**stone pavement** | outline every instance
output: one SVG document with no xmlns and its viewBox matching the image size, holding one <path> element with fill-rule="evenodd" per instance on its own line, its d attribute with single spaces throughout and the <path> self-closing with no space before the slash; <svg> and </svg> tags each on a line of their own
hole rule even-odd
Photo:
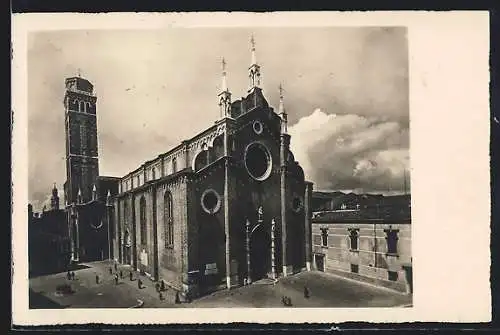
<svg viewBox="0 0 500 335">
<path fill-rule="evenodd" d="M 307 308 L 315 307 L 326 308 L 340 307 L 344 308 L 357 307 L 399 307 L 411 305 L 412 300 L 411 296 L 383 288 L 372 286 L 368 284 L 357 282 L 321 272 L 313 271 L 300 273 L 289 277 L 283 278 L 273 285 L 269 280 L 258 281 L 249 286 L 236 288 L 229 291 L 225 290 L 215 292 L 208 296 L 202 297 L 192 302 L 189 307 L 249 307 L 253 308 L 266 307 L 284 307 L 281 301 L 283 296 L 291 297 L 292 307 Z M 309 289 L 309 298 L 304 298 L 304 285 Z"/>
<path fill-rule="evenodd" d="M 134 272 L 134 281 L 130 281 L 128 276 L 131 267 L 123 265 L 118 265 L 118 272 L 122 269 L 124 278 L 119 280 L 119 285 L 115 284 L 114 279 L 115 269 L 111 275 L 108 269 L 114 265 L 109 261 L 84 264 L 88 267 L 74 271 L 76 276 L 75 281 L 66 279 L 66 273 L 61 273 L 30 279 L 30 295 L 39 300 L 44 300 L 38 308 L 53 308 L 58 305 L 62 308 L 127 308 L 137 307 L 140 301 L 143 308 L 177 308 L 232 307 L 283 307 L 282 296 L 291 297 L 292 307 L 390 307 L 410 305 L 412 301 L 411 296 L 316 271 L 301 273 L 281 279 L 275 283 L 269 280 L 261 280 L 250 285 L 229 290 L 221 290 L 195 300 L 191 303 L 174 304 L 175 291 L 169 287 L 164 294 L 165 300 L 160 300 L 153 282 L 144 276 L 140 276 L 146 288 L 138 289 L 137 282 L 138 273 Z M 76 292 L 70 295 L 60 295 L 56 293 L 56 286 L 70 282 Z M 305 298 L 303 292 L 306 285 L 310 292 L 310 298 Z M 100 274 L 101 281 L 98 285 L 95 281 L 95 274 Z"/>
<path fill-rule="evenodd" d="M 30 295 L 36 300 L 45 305 L 48 299 L 64 308 L 130 308 L 137 307 L 142 301 L 143 307 L 174 307 L 175 291 L 169 288 L 163 293 L 165 300 L 160 300 L 159 295 L 150 279 L 134 271 L 134 280 L 130 282 L 129 273 L 132 267 L 125 265 L 118 265 L 118 272 L 114 271 L 113 263 L 109 261 L 86 263 L 87 268 L 75 270 L 75 280 L 68 280 L 66 272 L 49 275 L 30 279 Z M 75 294 L 63 295 L 56 293 L 56 287 L 62 284 L 70 284 L 75 291 Z M 122 270 L 124 279 L 120 279 L 117 286 L 115 282 L 114 275 Z M 142 279 L 143 289 L 138 289 L 137 277 Z M 96 275 L 100 276 L 100 282 L 96 283 Z M 113 267 L 113 274 L 109 273 L 109 267 Z M 41 307 L 37 308 L 54 308 L 54 307 Z"/>
</svg>

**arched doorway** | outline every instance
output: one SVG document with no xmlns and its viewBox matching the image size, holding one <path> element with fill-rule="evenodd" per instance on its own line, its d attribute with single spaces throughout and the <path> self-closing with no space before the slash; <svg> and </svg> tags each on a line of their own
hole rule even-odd
<svg viewBox="0 0 500 335">
<path fill-rule="evenodd" d="M 271 243 L 270 232 L 265 229 L 265 226 L 261 225 L 255 229 L 250 239 L 250 252 L 251 272 L 251 276 L 252 282 L 266 277 L 271 270 Z"/>
</svg>

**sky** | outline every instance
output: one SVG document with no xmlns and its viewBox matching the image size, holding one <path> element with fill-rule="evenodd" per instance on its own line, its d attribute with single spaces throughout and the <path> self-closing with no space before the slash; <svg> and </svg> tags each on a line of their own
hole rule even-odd
<svg viewBox="0 0 500 335">
<path fill-rule="evenodd" d="M 251 62 L 250 39 L 252 33 L 256 42 L 257 61 L 261 66 L 261 85 L 268 102 L 277 109 L 279 101 L 279 83 L 283 84 L 285 105 L 288 115 L 292 151 L 316 190 L 339 190 L 360 193 L 399 193 L 409 189 L 409 117 L 408 50 L 405 27 L 312 27 L 308 28 L 170 28 L 162 30 L 76 30 L 33 32 L 28 36 L 28 106 L 29 198 L 36 211 L 49 202 L 52 185 L 56 183 L 63 203 L 62 186 L 65 180 L 64 79 L 79 74 L 94 84 L 97 101 L 100 176 L 122 176 L 212 124 L 219 116 L 217 96 L 221 83 L 221 57 L 226 60 L 228 86 L 235 100 L 245 95 L 248 85 L 248 68 Z"/>
</svg>

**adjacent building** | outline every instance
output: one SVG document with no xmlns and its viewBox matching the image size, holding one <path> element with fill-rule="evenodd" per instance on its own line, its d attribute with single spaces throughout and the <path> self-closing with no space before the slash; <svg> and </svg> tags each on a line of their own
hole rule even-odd
<svg viewBox="0 0 500 335">
<path fill-rule="evenodd" d="M 319 271 L 323 271 L 408 293 L 413 292 L 412 271 L 411 240 L 411 220 L 410 197 L 405 195 L 390 200 L 386 199 L 392 197 L 375 196 L 376 202 L 371 206 L 364 205 L 354 202 L 348 207 L 345 202 L 357 198 L 361 201 L 371 197 L 367 195 L 351 195 L 347 197 L 342 193 L 338 192 L 333 195 L 339 199 L 331 199 L 333 203 L 338 203 L 341 209 L 314 212 L 312 222 L 313 268 Z M 321 193 L 317 198 L 325 196 Z"/>
<path fill-rule="evenodd" d="M 57 272 L 65 271 L 69 265 L 71 256 L 70 249 L 70 241 L 65 211 L 59 207 L 59 199 L 58 192 L 55 183 L 52 192 L 50 209 L 46 210 L 45 206 L 41 213 L 35 213 L 31 204 L 28 205 L 28 251 L 29 277 L 34 276 Z"/>
</svg>

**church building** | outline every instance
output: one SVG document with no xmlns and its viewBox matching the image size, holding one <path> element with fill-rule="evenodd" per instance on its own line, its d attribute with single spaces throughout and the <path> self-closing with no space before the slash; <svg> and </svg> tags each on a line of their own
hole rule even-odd
<svg viewBox="0 0 500 335">
<path fill-rule="evenodd" d="M 70 229 L 72 257 L 73 261 L 89 261 L 109 258 L 127 264 L 156 281 L 163 281 L 168 285 L 193 296 L 217 289 L 234 287 L 265 278 L 273 279 L 310 269 L 312 260 L 311 237 L 311 209 L 312 183 L 306 181 L 303 170 L 290 150 L 290 136 L 287 132 L 287 119 L 281 86 L 279 106 L 277 112 L 268 104 L 260 86 L 261 68 L 256 59 L 255 45 L 252 37 L 251 63 L 248 69 L 249 88 L 244 97 L 234 101 L 226 82 L 225 60 L 222 61 L 222 86 L 217 98 L 220 118 L 204 130 L 120 178 L 99 176 L 97 137 L 96 97 L 91 83 L 80 76 L 66 79 L 66 92 L 65 96 L 67 177 L 65 189 L 67 219 Z"/>
<path fill-rule="evenodd" d="M 281 87 L 279 107 L 277 113 L 267 102 L 260 86 L 261 68 L 256 59 L 255 46 L 252 38 L 251 63 L 248 69 L 250 84 L 245 97 L 234 101 L 226 82 L 225 60 L 222 61 L 222 86 L 218 98 L 220 117 L 214 124 L 168 151 L 145 163 L 119 180 L 118 194 L 112 198 L 115 227 L 111 240 L 114 255 L 120 262 L 128 264 L 155 280 L 162 280 L 169 285 L 194 296 L 214 289 L 229 288 L 260 279 L 285 276 L 310 268 L 311 258 L 311 208 L 312 183 L 305 181 L 304 172 L 290 150 L 290 136 L 287 132 L 287 119 Z"/>
</svg>

